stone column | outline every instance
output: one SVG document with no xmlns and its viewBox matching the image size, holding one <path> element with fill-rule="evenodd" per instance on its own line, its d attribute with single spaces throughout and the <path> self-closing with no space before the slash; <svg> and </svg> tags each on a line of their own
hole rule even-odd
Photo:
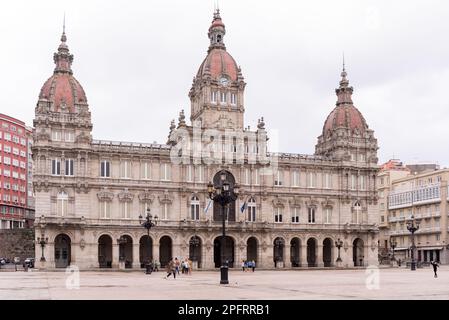
<svg viewBox="0 0 449 320">
<path fill-rule="evenodd" d="M 119 245 L 117 243 L 113 243 L 112 246 L 112 268 L 117 269 L 119 268 Z"/>
<path fill-rule="evenodd" d="M 214 269 L 215 267 L 214 262 L 214 258 L 213 245 L 209 244 L 206 244 L 201 246 L 202 250 L 202 259 L 201 268 L 204 269 Z"/>
<path fill-rule="evenodd" d="M 300 266 L 303 267 L 308 267 L 307 256 L 307 244 L 305 243 L 301 245 L 300 254 Z"/>
<path fill-rule="evenodd" d="M 159 245 L 159 241 L 155 238 L 153 242 L 152 243 L 152 250 L 153 260 L 156 261 L 160 263 L 160 254 Z"/>
<path fill-rule="evenodd" d="M 140 267 L 140 243 L 133 243 L 133 249 L 132 247 L 133 257 L 132 268 L 135 269 L 139 269 Z"/>
<path fill-rule="evenodd" d="M 319 242 L 316 248 L 316 266 L 319 267 L 324 267 L 323 254 L 323 245 L 320 243 Z"/>
<path fill-rule="evenodd" d="M 292 267 L 291 260 L 291 245 L 286 243 L 284 247 L 284 268 L 290 268 Z"/>
</svg>

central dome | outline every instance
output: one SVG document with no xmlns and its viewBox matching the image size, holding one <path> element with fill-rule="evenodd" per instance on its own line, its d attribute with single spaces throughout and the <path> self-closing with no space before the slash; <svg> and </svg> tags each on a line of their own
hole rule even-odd
<svg viewBox="0 0 449 320">
<path fill-rule="evenodd" d="M 214 80 L 218 78 L 222 75 L 227 75 L 231 81 L 237 81 L 238 75 L 238 67 L 236 62 L 232 56 L 225 50 L 220 48 L 213 48 L 209 53 L 201 65 L 198 71 L 197 76 L 198 78 L 202 78 L 209 74 Z"/>
<path fill-rule="evenodd" d="M 73 60 L 73 56 L 69 51 L 66 41 L 67 39 L 64 31 L 61 38 L 61 43 L 58 49 L 58 52 L 54 54 L 54 61 L 56 65 L 53 75 L 46 81 L 41 89 L 39 96 L 39 101 L 46 101 L 50 103 L 52 111 L 57 112 L 64 110 L 70 112 L 75 112 L 75 106 L 79 104 L 87 104 L 86 95 L 83 88 L 75 78 L 71 69 L 71 65 Z"/>
</svg>

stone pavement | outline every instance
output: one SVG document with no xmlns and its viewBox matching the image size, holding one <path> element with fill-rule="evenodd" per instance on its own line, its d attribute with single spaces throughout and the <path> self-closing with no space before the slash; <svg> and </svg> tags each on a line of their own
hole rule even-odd
<svg viewBox="0 0 449 320">
<path fill-rule="evenodd" d="M 165 272 L 156 272 L 148 276 L 142 272 L 94 272 L 90 271 L 68 274 L 64 272 L 44 272 L 34 270 L 30 272 L 0 272 L 0 300 L 17 299 L 138 299 L 164 300 L 197 299 L 229 300 L 236 299 L 365 299 L 449 299 L 449 266 L 443 266 L 438 271 L 439 277 L 435 279 L 431 268 L 424 268 L 413 271 L 403 268 L 390 268 L 371 271 L 363 270 L 310 270 L 288 271 L 267 271 L 245 272 L 234 270 L 229 273 L 230 284 L 225 286 L 219 285 L 219 271 L 196 271 L 190 276 L 182 274 L 175 279 L 164 279 Z M 76 280 L 79 274 L 79 290 Z"/>
</svg>

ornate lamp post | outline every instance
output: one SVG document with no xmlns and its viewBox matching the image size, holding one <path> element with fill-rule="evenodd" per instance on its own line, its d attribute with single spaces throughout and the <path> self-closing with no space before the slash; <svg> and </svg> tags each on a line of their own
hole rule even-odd
<svg viewBox="0 0 449 320">
<path fill-rule="evenodd" d="M 391 237 L 390 240 L 390 246 L 392 249 L 392 258 L 394 264 L 395 261 L 395 248 L 397 247 L 397 243 L 395 239 Z"/>
<path fill-rule="evenodd" d="M 225 228 L 226 214 L 225 209 L 229 209 L 229 204 L 237 199 L 239 192 L 239 187 L 236 183 L 233 187 L 226 179 L 227 175 L 226 171 L 220 171 L 220 185 L 215 186 L 210 182 L 208 185 L 208 190 L 209 198 L 220 205 L 222 209 L 222 225 L 221 250 L 221 265 L 220 269 L 221 273 L 221 277 L 220 284 L 228 284 L 228 268 L 227 261 L 225 261 L 225 257 L 224 253 L 225 249 L 225 236 L 226 238 Z"/>
<path fill-rule="evenodd" d="M 41 245 L 42 253 L 42 257 L 41 255 L 40 261 L 46 261 L 44 254 L 44 250 L 45 246 L 48 242 L 48 237 L 44 237 L 44 234 L 42 234 L 40 238 L 39 236 L 37 239 L 37 242 Z"/>
<path fill-rule="evenodd" d="M 150 208 L 147 208 L 147 211 L 145 219 L 143 219 L 142 215 L 139 215 L 139 222 L 147 231 L 148 238 L 149 236 L 150 229 L 156 225 L 156 219 L 157 221 L 158 217 L 157 215 L 154 217 L 155 221 L 151 220 L 153 219 L 153 217 L 150 212 Z"/>
<path fill-rule="evenodd" d="M 407 223 L 407 228 L 410 233 L 411 231 L 411 240 L 412 244 L 411 247 L 411 269 L 412 271 L 416 270 L 416 264 L 414 252 L 416 247 L 415 244 L 414 238 L 414 234 L 419 228 L 419 221 L 414 219 L 414 216 L 412 215 L 410 220 Z"/>
<path fill-rule="evenodd" d="M 336 260 L 337 263 L 342 262 L 342 260 L 340 256 L 340 250 L 343 245 L 343 242 L 339 237 L 337 241 L 335 241 L 335 245 L 338 249 L 338 256 Z"/>
<path fill-rule="evenodd" d="M 149 242 L 149 237 L 150 229 L 156 225 L 156 221 L 153 221 L 153 217 L 151 214 L 150 209 L 151 208 L 147 207 L 147 211 L 145 219 L 143 219 L 142 215 L 139 215 L 139 223 L 147 230 L 148 240 Z M 150 262 L 149 259 L 146 264 L 146 274 L 151 274 L 152 270 L 151 269 Z M 157 215 L 154 217 L 157 221 L 158 217 Z M 150 253 L 151 253 L 151 247 L 149 247 L 149 253 Z M 150 258 L 150 254 L 148 255 L 148 259 Z"/>
</svg>

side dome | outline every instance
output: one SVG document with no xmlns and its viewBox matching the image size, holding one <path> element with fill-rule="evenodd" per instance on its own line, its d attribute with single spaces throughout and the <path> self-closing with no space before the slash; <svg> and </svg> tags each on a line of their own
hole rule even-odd
<svg viewBox="0 0 449 320">
<path fill-rule="evenodd" d="M 85 92 L 81 85 L 75 78 L 71 69 L 71 65 L 73 61 L 73 55 L 69 53 L 69 49 L 66 43 L 67 39 L 64 31 L 61 38 L 61 43 L 58 49 L 58 52 L 54 54 L 54 61 L 56 65 L 53 75 L 45 82 L 40 91 L 39 97 L 39 101 L 47 101 L 50 105 L 50 109 L 54 112 L 65 111 L 72 112 L 76 112 L 76 105 L 87 105 L 87 100 Z"/>
</svg>

